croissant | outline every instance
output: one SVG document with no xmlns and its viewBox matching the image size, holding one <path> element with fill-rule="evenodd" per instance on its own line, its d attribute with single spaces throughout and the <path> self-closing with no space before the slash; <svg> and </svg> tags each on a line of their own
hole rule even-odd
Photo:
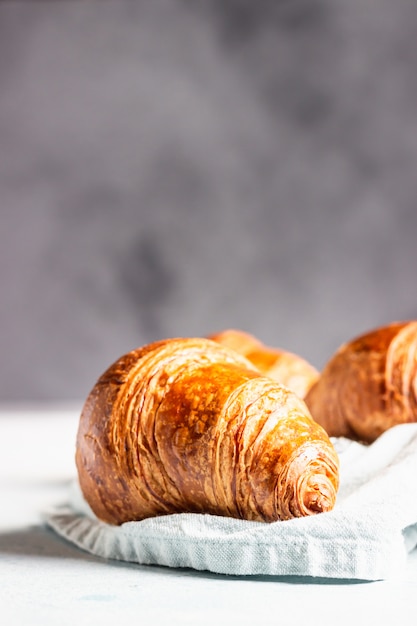
<svg viewBox="0 0 417 626">
<path fill-rule="evenodd" d="M 330 436 L 342 436 L 371 443 L 385 431 L 394 425 L 417 421 L 417 321 L 397 322 L 375 329 L 360 336 L 341 346 L 326 365 L 319 379 L 306 396 L 305 401 L 314 419 L 325 428 Z"/>
<path fill-rule="evenodd" d="M 228 329 L 208 336 L 213 340 L 232 349 L 245 356 L 264 374 L 286 386 L 302 398 L 304 398 L 310 388 L 318 379 L 319 373 L 316 368 L 300 356 L 289 351 L 270 347 L 264 344 L 252 335 L 243 331 L 232 329 Z"/>
<path fill-rule="evenodd" d="M 334 506 L 339 479 L 338 457 L 326 433 L 311 417 L 303 401 L 288 389 L 263 375 L 242 356 L 206 338 L 178 338 L 156 342 L 130 352 L 118 359 L 98 380 L 86 400 L 80 416 L 76 449 L 76 465 L 83 495 L 98 518 L 112 524 L 166 514 L 186 512 L 205 513 L 267 522 L 329 511 Z"/>
</svg>

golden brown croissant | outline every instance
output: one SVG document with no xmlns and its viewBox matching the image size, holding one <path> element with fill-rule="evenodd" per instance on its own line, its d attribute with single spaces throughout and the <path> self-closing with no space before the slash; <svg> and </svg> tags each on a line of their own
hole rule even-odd
<svg viewBox="0 0 417 626">
<path fill-rule="evenodd" d="M 121 357 L 100 378 L 89 395 L 82 410 L 77 438 L 76 461 L 81 489 L 95 514 L 104 521 L 115 524 L 160 515 L 183 512 L 199 512 L 262 521 L 270 521 L 308 515 L 330 510 L 334 506 L 338 484 L 338 457 L 326 433 L 311 417 L 303 401 L 288 389 L 259 373 L 244 357 L 208 339 L 166 339 L 133 351 Z"/>
<path fill-rule="evenodd" d="M 229 329 L 210 335 L 211 339 L 234 350 L 243 355 L 249 360 L 264 374 L 286 386 L 302 398 L 304 398 L 311 386 L 317 381 L 319 374 L 318 370 L 304 359 L 298 355 L 288 351 L 267 346 L 252 335 L 243 331 L 234 329 Z"/>
<path fill-rule="evenodd" d="M 343 436 L 370 443 L 390 427 L 398 424 L 417 421 L 417 322 L 397 322 L 371 331 L 341 346 L 325 367 L 317 383 L 312 387 L 305 400 L 315 420 L 323 426 L 330 436 Z"/>
</svg>

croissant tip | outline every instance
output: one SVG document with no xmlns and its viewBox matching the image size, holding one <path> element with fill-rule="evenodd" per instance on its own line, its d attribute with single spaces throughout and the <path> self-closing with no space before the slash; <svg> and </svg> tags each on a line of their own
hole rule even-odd
<svg viewBox="0 0 417 626">
<path fill-rule="evenodd" d="M 309 510 L 315 513 L 321 513 L 330 509 L 329 502 L 328 498 L 323 497 L 321 493 L 310 499 L 308 506 Z"/>
<path fill-rule="evenodd" d="M 331 511 L 334 507 L 336 496 L 336 489 L 328 476 L 323 474 L 310 477 L 305 490 L 303 501 L 303 505 L 307 514 L 316 514 Z"/>
</svg>

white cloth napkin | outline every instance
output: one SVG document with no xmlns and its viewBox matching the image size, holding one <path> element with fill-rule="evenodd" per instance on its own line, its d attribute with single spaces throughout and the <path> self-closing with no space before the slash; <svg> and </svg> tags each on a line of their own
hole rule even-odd
<svg viewBox="0 0 417 626">
<path fill-rule="evenodd" d="M 307 517 L 267 524 L 199 514 L 177 514 L 123 524 L 117 527 L 98 521 L 84 501 L 76 483 L 68 505 L 55 510 L 46 516 L 46 523 L 59 534 L 82 549 L 100 557 L 138 563 L 191 568 L 232 575 L 292 575 L 314 577 L 373 580 L 397 576 L 405 566 L 407 554 L 417 546 L 417 423 L 393 427 L 369 447 L 344 439 L 333 440 L 341 461 L 341 484 L 335 508 L 330 512 Z"/>
</svg>

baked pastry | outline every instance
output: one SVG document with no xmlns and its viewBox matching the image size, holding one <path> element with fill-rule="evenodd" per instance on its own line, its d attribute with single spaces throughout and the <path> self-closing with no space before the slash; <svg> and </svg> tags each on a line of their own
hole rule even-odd
<svg viewBox="0 0 417 626">
<path fill-rule="evenodd" d="M 311 417 L 303 401 L 287 388 L 264 376 L 241 355 L 208 339 L 198 338 L 162 340 L 132 351 L 118 359 L 99 379 L 88 396 L 81 414 L 77 437 L 76 460 L 80 485 L 85 498 L 98 518 L 112 524 L 172 513 L 190 512 L 205 513 L 269 522 L 328 511 L 334 506 L 338 484 L 338 457 L 325 431 Z"/>
<path fill-rule="evenodd" d="M 417 321 L 395 322 L 389 325 L 372 330 L 342 345 L 326 365 L 318 381 L 310 390 L 305 400 L 315 420 L 323 426 L 330 436 L 342 436 L 370 443 L 385 431 L 394 425 L 417 421 Z"/>
<path fill-rule="evenodd" d="M 286 350 L 269 347 L 250 334 L 240 330 L 229 329 L 210 335 L 211 339 L 231 348 L 245 356 L 264 374 L 286 386 L 303 399 L 311 387 L 318 379 L 319 373 L 317 369 L 302 357 Z"/>
</svg>

